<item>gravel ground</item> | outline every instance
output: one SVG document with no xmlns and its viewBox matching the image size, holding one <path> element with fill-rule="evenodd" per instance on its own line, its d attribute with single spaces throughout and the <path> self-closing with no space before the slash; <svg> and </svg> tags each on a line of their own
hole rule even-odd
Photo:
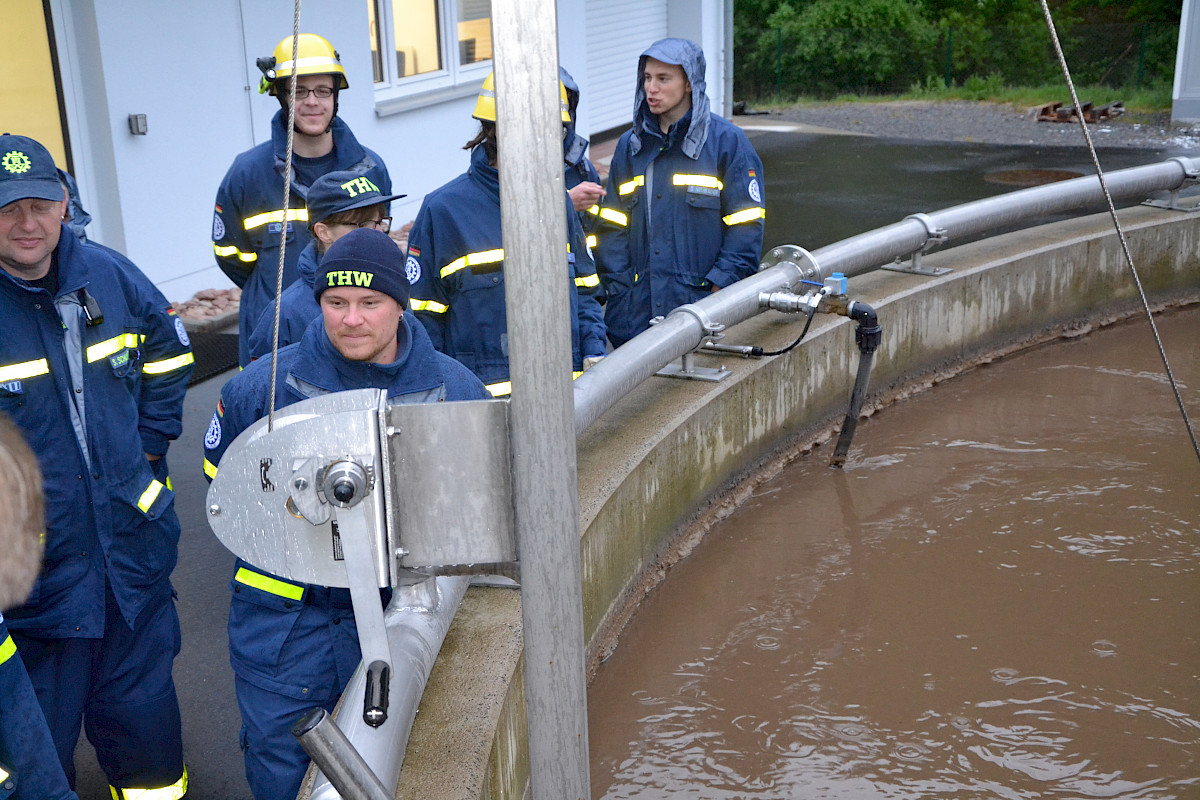
<svg viewBox="0 0 1200 800">
<path fill-rule="evenodd" d="M 1036 109 L 1020 110 L 1008 105 L 965 101 L 893 101 L 873 103 L 840 103 L 824 105 L 801 105 L 771 111 L 764 119 L 786 121 L 852 133 L 927 141 L 977 142 L 1016 145 L 1078 145 L 1083 141 L 1079 123 L 1040 122 L 1036 120 Z M 1114 120 L 1088 124 L 1096 148 L 1200 148 L 1200 129 L 1171 128 L 1168 114 L 1150 115 L 1124 114 Z"/>
</svg>

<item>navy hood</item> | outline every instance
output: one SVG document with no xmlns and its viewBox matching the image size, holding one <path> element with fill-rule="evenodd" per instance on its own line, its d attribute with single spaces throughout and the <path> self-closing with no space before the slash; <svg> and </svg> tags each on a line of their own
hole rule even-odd
<svg viewBox="0 0 1200 800">
<path fill-rule="evenodd" d="M 644 125 L 657 123 L 648 108 L 643 84 L 646 59 L 651 57 L 661 62 L 680 66 L 692 87 L 690 126 L 681 146 L 682 151 L 688 158 L 697 159 L 704 145 L 710 128 L 710 107 L 707 95 L 705 78 L 706 64 L 703 52 L 697 44 L 689 40 L 676 38 L 658 40 L 640 55 L 638 66 L 635 97 L 634 124 L 631 132 L 630 143 L 633 155 L 641 150 L 641 130 Z"/>
<path fill-rule="evenodd" d="M 590 141 L 576 133 L 576 112 L 580 98 L 580 91 L 578 85 L 568 71 L 560 66 L 559 75 L 567 95 L 569 112 L 571 117 L 571 122 L 565 124 L 566 130 L 563 142 L 564 163 L 573 166 L 577 165 L 583 160 Z"/>
</svg>

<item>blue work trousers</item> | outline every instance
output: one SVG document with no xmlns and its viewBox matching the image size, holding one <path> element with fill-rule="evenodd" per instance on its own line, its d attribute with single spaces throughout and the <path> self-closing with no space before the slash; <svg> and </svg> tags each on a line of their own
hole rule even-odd
<svg viewBox="0 0 1200 800">
<path fill-rule="evenodd" d="M 58 756 L 72 789 L 75 785 L 74 753 L 82 726 L 111 785 L 117 789 L 166 787 L 180 781 L 184 773 L 180 712 L 172 676 L 173 659 L 180 651 L 180 626 L 170 587 L 166 583 L 160 597 L 146 605 L 131 630 L 122 617 L 111 592 L 107 592 L 105 636 L 100 639 L 47 639 L 31 637 L 16 629 L 11 632 L 45 714 Z"/>
</svg>

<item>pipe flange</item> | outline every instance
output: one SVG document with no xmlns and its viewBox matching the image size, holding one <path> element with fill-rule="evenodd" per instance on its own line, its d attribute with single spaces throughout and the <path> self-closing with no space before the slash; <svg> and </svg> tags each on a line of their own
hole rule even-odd
<svg viewBox="0 0 1200 800">
<path fill-rule="evenodd" d="M 759 272 L 778 266 L 791 266 L 797 273 L 797 278 L 788 282 L 789 289 L 804 280 L 814 281 L 820 283 L 828 276 L 822 269 L 814 255 L 803 248 L 795 245 L 781 245 L 772 249 L 763 259 L 758 269 Z"/>
</svg>

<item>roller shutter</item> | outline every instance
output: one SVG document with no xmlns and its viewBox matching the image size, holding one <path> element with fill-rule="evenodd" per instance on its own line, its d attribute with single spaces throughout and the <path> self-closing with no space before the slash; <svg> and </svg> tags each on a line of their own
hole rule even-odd
<svg viewBox="0 0 1200 800">
<path fill-rule="evenodd" d="M 589 87 L 582 101 L 587 104 L 591 130 L 597 132 L 620 126 L 628 126 L 631 120 L 638 57 L 651 43 L 667 36 L 667 4 L 665 0 L 587 0 L 586 11 Z"/>
</svg>

